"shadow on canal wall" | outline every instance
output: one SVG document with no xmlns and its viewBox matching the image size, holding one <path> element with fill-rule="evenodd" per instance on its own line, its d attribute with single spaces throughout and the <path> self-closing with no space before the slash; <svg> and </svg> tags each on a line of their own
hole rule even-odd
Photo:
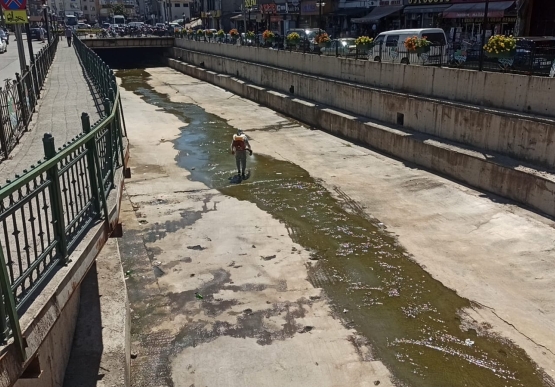
<svg viewBox="0 0 555 387">
<path fill-rule="evenodd" d="M 163 47 L 149 48 L 137 47 L 139 48 L 124 48 L 118 49 L 108 48 L 104 49 L 100 48 L 93 48 L 93 51 L 99 55 L 101 59 L 113 69 L 131 69 L 153 67 L 160 67 L 165 66 L 165 60 L 169 53 L 168 49 Z"/>
<path fill-rule="evenodd" d="M 555 182 L 550 174 L 529 168 L 522 168 L 520 163 L 506 156 L 487 154 L 479 150 L 466 147 L 430 135 L 409 130 L 401 125 L 385 125 L 362 116 L 356 115 L 305 99 L 248 83 L 244 80 L 198 67 L 170 58 L 167 65 L 186 74 L 218 86 L 315 127 L 370 146 L 387 154 L 415 164 L 473 187 L 490 192 L 515 201 L 549 216 L 555 216 Z"/>
</svg>

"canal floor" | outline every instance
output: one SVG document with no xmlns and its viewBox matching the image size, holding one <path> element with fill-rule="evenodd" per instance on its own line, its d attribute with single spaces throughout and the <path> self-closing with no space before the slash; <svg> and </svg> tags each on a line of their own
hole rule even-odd
<svg viewBox="0 0 555 387">
<path fill-rule="evenodd" d="M 262 137 L 277 136 L 298 125 L 285 119 L 263 120 L 271 111 L 255 116 L 245 110 L 241 117 L 225 111 L 230 95 L 210 86 L 203 86 L 184 76 L 169 89 L 187 85 L 191 103 L 177 102 L 170 94 L 149 85 L 162 80 L 141 71 L 120 72 L 123 88 L 139 96 L 143 102 L 156 107 L 154 123 L 163 115 L 171 115 L 182 123 L 171 135 L 157 140 L 159 144 L 171 144 L 176 152 L 173 162 L 187 172 L 186 179 L 192 182 L 196 190 L 211 189 L 199 210 L 179 210 L 179 221 L 153 222 L 153 213 L 145 217 L 148 210 L 140 210 L 141 204 L 132 204 L 134 215 L 144 227 L 138 229 L 142 242 L 133 248 L 133 237 L 124 249 L 132 258 L 134 249 L 145 250 L 152 268 L 151 275 L 130 274 L 128 282 L 135 315 L 134 333 L 139 337 L 138 346 L 148 347 L 152 342 L 150 332 L 164 335 L 158 372 L 165 375 L 168 386 L 175 382 L 177 374 L 186 379 L 191 376 L 164 365 L 191 349 L 232 338 L 255 338 L 257 345 L 264 346 L 308 333 L 315 334 L 317 326 L 297 323 L 323 296 L 336 321 L 351 333 L 343 338 L 351 343 L 361 363 L 386 364 L 396 385 L 422 386 L 547 386 L 552 384 L 550 377 L 536 366 L 523 350 L 491 328 L 492 324 L 469 317 L 473 311 L 480 314 L 478 305 L 462 298 L 433 278 L 419 265 L 380 220 L 373 217 L 358 203 L 337 187 L 333 190 L 300 166 L 284 159 L 286 149 L 271 157 L 255 150 Z M 295 306 L 267 301 L 272 308 L 238 310 L 244 304 L 236 298 L 226 299 L 226 291 L 254 291 L 261 295 L 268 289 L 279 292 L 289 288 L 287 282 L 236 285 L 229 269 L 213 268 L 204 279 L 178 278 L 167 273 L 160 261 L 174 269 L 193 257 L 169 257 L 168 246 L 162 247 L 160 243 L 181 230 L 198 231 L 199 223 L 217 209 L 213 191 L 226 198 L 256 205 L 247 211 L 269 215 L 286 229 L 286 234 L 265 236 L 279 244 L 293 244 L 284 256 L 284 248 L 276 248 L 260 256 L 261 266 L 277 264 L 289 266 L 291 257 L 306 256 L 300 276 L 309 280 L 315 289 L 323 289 L 322 295 L 307 287 L 309 295 L 295 300 Z M 249 179 L 240 183 L 233 175 L 234 161 L 229 154 L 230 137 L 239 128 L 249 131 L 256 154 L 249 160 Z M 195 289 L 153 296 L 152 302 L 144 303 L 144 289 L 160 288 L 161 281 L 167 285 L 171 276 L 173 281 L 198 282 L 197 290 L 202 299 L 195 295 Z M 207 97 L 208 92 L 219 102 L 220 115 L 207 112 L 201 103 L 195 103 L 195 93 Z M 236 254 L 231 243 L 228 253 L 234 258 L 229 266 L 241 270 L 241 259 L 253 252 Z M 162 319 L 189 316 L 164 334 Z M 365 385 L 372 379 L 348 380 L 343 369 L 335 378 L 346 377 L 339 385 Z M 161 173 L 155 162 L 136 166 L 144 174 Z M 270 329 L 272 316 L 287 314 L 280 330 Z M 157 208 L 178 205 L 153 196 L 148 204 Z M 180 248 L 202 253 L 206 247 L 182 241 Z M 208 322 L 191 315 L 187 307 L 214 320 Z M 348 142 L 336 140 L 335 147 L 352 148 Z M 382 376 L 372 382 L 385 383 L 383 371 L 370 371 Z M 130 273 L 139 272 L 128 259 Z M 212 224 L 213 232 L 220 233 L 219 224 Z M 177 249 L 181 238 L 171 243 Z M 151 136 L 157 136 L 155 123 Z M 293 148 L 303 141 L 290 143 Z M 165 128 L 161 133 L 173 132 Z"/>
</svg>

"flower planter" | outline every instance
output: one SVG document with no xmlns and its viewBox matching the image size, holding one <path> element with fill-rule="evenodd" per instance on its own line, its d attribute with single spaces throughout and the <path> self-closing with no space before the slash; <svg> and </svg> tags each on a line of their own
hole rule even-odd
<svg viewBox="0 0 555 387">
<path fill-rule="evenodd" d="M 496 53 L 492 53 L 485 51 L 484 50 L 484 54 L 489 58 L 503 59 L 504 58 L 511 58 L 515 56 L 516 51 L 508 51 Z"/>
<path fill-rule="evenodd" d="M 419 55 L 422 54 L 430 52 L 430 47 L 428 46 L 424 46 L 426 47 L 418 47 L 415 49 L 410 51 Z"/>
<path fill-rule="evenodd" d="M 288 40 L 287 42 L 288 46 L 295 47 L 293 46 L 298 46 L 300 42 L 300 40 Z"/>
</svg>

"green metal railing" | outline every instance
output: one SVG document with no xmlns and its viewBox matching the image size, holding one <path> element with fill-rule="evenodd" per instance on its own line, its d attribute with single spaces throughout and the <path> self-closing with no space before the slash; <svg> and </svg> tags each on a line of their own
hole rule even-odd
<svg viewBox="0 0 555 387">
<path fill-rule="evenodd" d="M 6 343 L 11 337 L 25 360 L 24 344 L 18 319 L 32 300 L 61 266 L 67 263 L 69 256 L 89 229 L 100 222 L 108 222 L 108 212 L 107 197 L 114 186 L 115 171 L 124 164 L 124 150 L 123 139 L 125 132 L 122 109 L 115 76 L 108 66 L 79 40 L 75 39 L 75 48 L 86 71 L 104 102 L 104 117 L 92 126 L 87 113 L 81 115 L 83 132 L 66 144 L 56 150 L 53 137 L 49 134 L 43 135 L 44 158 L 0 189 L 0 341 Z"/>
<path fill-rule="evenodd" d="M 0 87 L 0 159 L 7 159 L 10 153 L 19 142 L 20 139 L 27 130 L 36 106 L 40 97 L 40 91 L 45 81 L 46 76 L 54 58 L 58 43 L 58 39 L 54 39 L 46 46 L 41 49 L 37 55 L 32 59 L 31 63 L 22 74 L 16 73 L 16 80 L 6 80 L 4 87 Z"/>
</svg>

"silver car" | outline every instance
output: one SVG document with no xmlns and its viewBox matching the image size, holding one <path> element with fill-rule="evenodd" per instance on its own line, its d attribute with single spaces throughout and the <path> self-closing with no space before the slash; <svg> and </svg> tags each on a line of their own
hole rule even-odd
<svg viewBox="0 0 555 387">
<path fill-rule="evenodd" d="M 8 41 L 7 43 L 8 38 L 6 34 L 3 30 L 0 30 L 0 53 L 4 53 L 7 51 L 7 47 Z"/>
<path fill-rule="evenodd" d="M 356 54 L 356 50 L 355 39 L 351 38 L 344 38 L 340 39 L 336 39 L 331 41 L 330 47 L 322 47 L 320 51 L 322 55 L 326 55 L 333 56 L 337 55 L 342 57 L 355 56 Z"/>
</svg>

